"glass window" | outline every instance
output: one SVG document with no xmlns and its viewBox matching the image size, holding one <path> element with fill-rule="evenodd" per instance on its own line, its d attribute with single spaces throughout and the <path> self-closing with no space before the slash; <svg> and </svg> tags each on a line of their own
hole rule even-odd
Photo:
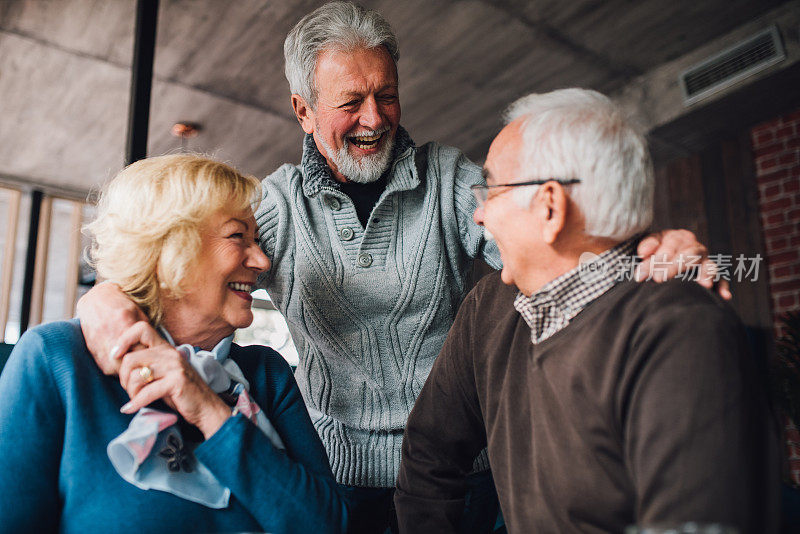
<svg viewBox="0 0 800 534">
<path fill-rule="evenodd" d="M 0 188 L 0 223 L 3 229 L 0 233 L 0 261 L 0 280 L 5 280 L 9 277 L 10 285 L 7 292 L 5 287 L 0 287 L 0 305 L 5 306 L 6 314 L 0 314 L 0 320 L 5 319 L 5 324 L 0 326 L 0 330 L 4 330 L 2 338 L 4 342 L 13 344 L 19 339 L 22 288 L 23 284 L 29 225 L 30 201 L 30 195 L 12 189 Z M 14 214 L 12 207 L 18 196 L 19 202 L 16 220 L 9 220 Z M 9 237 L 14 239 L 13 245 L 6 245 Z"/>
<path fill-rule="evenodd" d="M 45 195 L 42 201 L 39 220 L 37 256 L 30 310 L 29 328 L 39 323 L 71 318 L 74 314 L 75 302 L 87 290 L 87 286 L 80 286 L 79 280 L 86 275 L 82 252 L 88 244 L 88 240 L 81 234 L 80 228 L 93 215 L 94 207 L 79 201 L 63 199 Z M 5 286 L 0 294 L 0 313 L 0 321 L 4 327 L 3 342 L 15 344 L 20 336 L 20 321 L 30 222 L 31 194 L 0 188 L 0 212 L 5 230 L 0 235 L 0 251 L 2 255 L 0 279 Z M 19 196 L 19 210 L 14 209 L 15 198 Z M 15 242 L 13 248 L 6 245 L 12 236 Z"/>
</svg>

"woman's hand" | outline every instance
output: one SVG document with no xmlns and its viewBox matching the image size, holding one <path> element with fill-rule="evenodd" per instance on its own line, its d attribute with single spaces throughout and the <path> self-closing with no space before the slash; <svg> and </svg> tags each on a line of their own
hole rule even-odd
<svg viewBox="0 0 800 534">
<path fill-rule="evenodd" d="M 119 372 L 120 382 L 132 400 L 122 407 L 122 413 L 133 413 L 159 399 L 163 399 L 167 405 L 179 413 L 185 420 L 199 429 L 207 439 L 217 431 L 231 415 L 231 410 L 222 400 L 203 380 L 185 357 L 167 342 L 145 321 L 139 321 L 129 328 L 120 339 L 120 343 L 130 345 L 140 344 L 146 348 L 128 353 L 123 357 Z M 147 372 L 141 370 L 150 368 L 149 377 Z"/>
</svg>

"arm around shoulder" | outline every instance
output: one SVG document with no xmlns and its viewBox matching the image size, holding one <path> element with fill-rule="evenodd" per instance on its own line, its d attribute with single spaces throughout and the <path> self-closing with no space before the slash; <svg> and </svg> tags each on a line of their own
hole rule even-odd
<svg viewBox="0 0 800 534">
<path fill-rule="evenodd" d="M 262 180 L 261 193 L 261 199 L 255 214 L 256 222 L 258 227 L 257 236 L 262 249 L 272 263 L 270 270 L 261 277 L 263 283 L 268 285 L 284 259 L 291 260 L 285 256 L 293 250 L 293 233 L 292 229 L 293 209 L 293 203 L 302 203 L 302 176 L 299 169 L 295 166 L 290 164 L 284 164 L 274 172 Z"/>
<path fill-rule="evenodd" d="M 492 269 L 500 269 L 502 265 L 499 250 L 494 241 L 486 239 L 484 229 L 474 221 L 473 215 L 478 206 L 472 190 L 471 186 L 485 183 L 481 168 L 461 153 L 457 152 L 458 156 L 455 160 L 453 171 L 453 198 L 460 238 L 463 248 L 471 258 L 482 258 Z"/>
<path fill-rule="evenodd" d="M 99 368 L 107 375 L 115 375 L 119 372 L 120 361 L 118 357 L 127 352 L 128 347 L 121 347 L 117 344 L 120 337 L 130 326 L 139 321 L 147 321 L 146 315 L 122 292 L 119 286 L 107 281 L 95 286 L 78 301 L 77 310 L 81 323 L 81 329 L 88 348 Z"/>
</svg>

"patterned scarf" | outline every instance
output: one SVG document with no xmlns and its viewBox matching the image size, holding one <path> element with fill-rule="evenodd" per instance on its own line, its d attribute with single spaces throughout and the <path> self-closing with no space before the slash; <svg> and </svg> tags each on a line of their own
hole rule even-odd
<svg viewBox="0 0 800 534">
<path fill-rule="evenodd" d="M 230 490 L 222 485 L 206 467 L 196 459 L 192 451 L 198 445 L 185 440 L 178 423 L 179 419 L 175 413 L 146 408 L 142 408 L 136 414 L 125 431 L 107 445 L 107 454 L 118 474 L 128 482 L 144 490 L 151 489 L 169 492 L 179 497 L 213 508 L 226 508 L 229 502 Z M 228 357 L 233 338 L 233 334 L 218 343 L 212 351 L 201 350 L 186 344 L 176 347 L 209 386 L 224 399 L 234 404 L 234 413 L 241 413 L 257 426 L 268 437 L 275 447 L 285 449 L 283 442 L 273 426 L 256 403 L 248 396 L 249 384 L 236 363 Z M 162 327 L 161 332 L 171 345 L 176 346 L 172 338 Z"/>
</svg>

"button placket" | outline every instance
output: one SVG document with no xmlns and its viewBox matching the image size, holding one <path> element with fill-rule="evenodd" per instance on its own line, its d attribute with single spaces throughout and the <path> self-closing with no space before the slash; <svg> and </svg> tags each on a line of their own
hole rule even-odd
<svg viewBox="0 0 800 534">
<path fill-rule="evenodd" d="M 339 199 L 331 195 L 329 195 L 328 197 L 327 195 L 325 202 L 327 206 L 331 209 L 335 211 L 339 211 L 341 208 L 341 203 Z"/>
<path fill-rule="evenodd" d="M 344 227 L 346 228 L 342 228 L 339 232 L 341 239 L 345 241 L 349 241 L 353 239 L 354 235 L 354 231 L 349 227 Z"/>
<path fill-rule="evenodd" d="M 367 253 L 360 253 L 357 258 L 357 262 L 359 266 L 364 268 L 368 267 L 372 264 L 373 260 L 371 254 Z"/>
</svg>

